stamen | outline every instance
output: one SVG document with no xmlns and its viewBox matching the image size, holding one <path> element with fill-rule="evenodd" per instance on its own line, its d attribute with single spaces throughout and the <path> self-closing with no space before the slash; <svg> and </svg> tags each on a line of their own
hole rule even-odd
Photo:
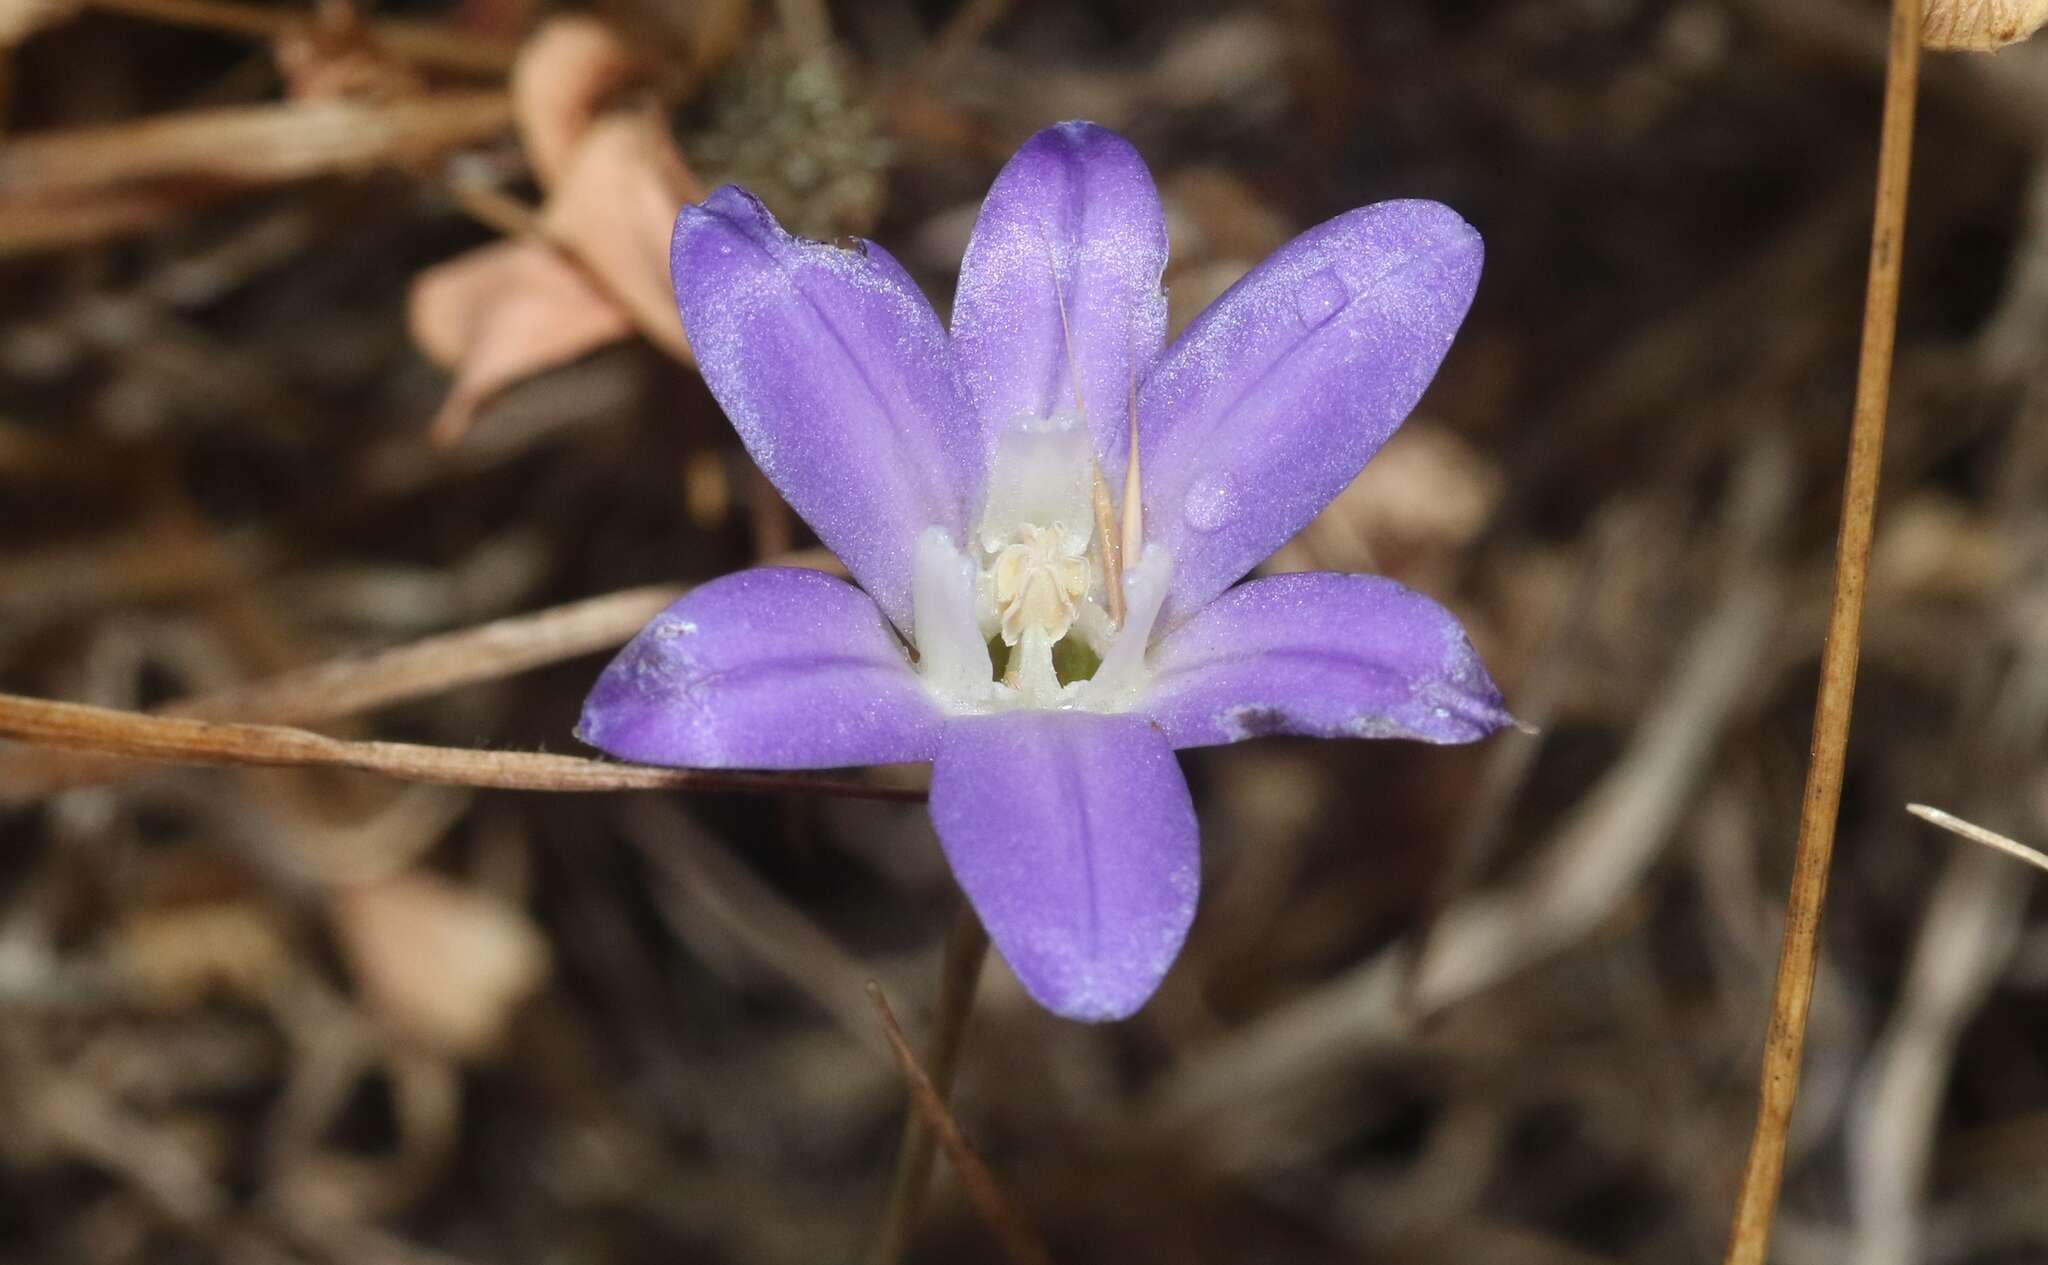
<svg viewBox="0 0 2048 1265">
<path fill-rule="evenodd" d="M 1099 461 L 1091 461 L 1092 493 L 1097 542 L 1101 553 L 1107 612 L 1113 628 L 1120 628 L 1124 621 L 1124 598 L 1122 580 L 1122 553 L 1118 537 L 1114 529 L 1114 513 L 1105 479 Z"/>
<path fill-rule="evenodd" d="M 1112 532 L 1113 510 L 1107 486 L 1099 462 L 1091 457 L 1091 492 L 1104 576 L 1106 605 L 1112 628 L 1121 628 L 1124 618 L 1124 598 L 1122 582 L 1122 551 L 1119 540 Z M 1077 414 L 1085 426 L 1086 412 L 1073 345 L 1070 324 L 1051 243 L 1047 241 L 1046 248 L 1056 302 L 1062 327 L 1063 342 Z M 1135 423 L 1135 381 L 1133 376 L 1133 417 Z"/>
<path fill-rule="evenodd" d="M 1120 552 L 1123 566 L 1136 567 L 1141 560 L 1143 533 L 1139 454 L 1137 400 L 1135 381 L 1135 365 L 1131 372 L 1129 404 L 1130 431 L 1129 448 L 1124 490 Z"/>
</svg>

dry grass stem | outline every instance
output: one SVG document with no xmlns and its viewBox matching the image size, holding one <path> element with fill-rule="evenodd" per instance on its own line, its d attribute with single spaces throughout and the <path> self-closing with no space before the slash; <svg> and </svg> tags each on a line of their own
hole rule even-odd
<svg viewBox="0 0 2048 1265">
<path fill-rule="evenodd" d="M 9 212 L 13 203 L 113 189 L 133 181 L 197 179 L 259 185 L 365 170 L 379 165 L 416 163 L 504 131 L 511 122 L 511 100 L 503 91 L 443 93 L 414 100 L 370 102 L 333 99 L 219 108 L 137 121 L 31 134 L 0 149 L 0 216 Z"/>
<path fill-rule="evenodd" d="M 510 70 L 515 50 L 511 45 L 426 23 L 382 18 L 365 24 L 365 35 L 377 48 L 422 67 L 482 76 L 501 75 Z M 282 8 L 224 0 L 85 0 L 89 7 L 153 21 L 271 40 L 311 27 L 315 20 Z"/>
<path fill-rule="evenodd" d="M 298 725 L 331 721 L 470 685 L 498 679 L 622 644 L 681 593 L 680 589 L 658 586 L 623 591 L 429 638 L 385 650 L 333 660 L 168 705 L 158 714 L 191 719 Z M 22 800 L 67 787 L 118 778 L 128 766 L 110 758 L 32 748 L 0 752 L 0 800 Z"/>
<path fill-rule="evenodd" d="M 298 724 L 335 719 L 511 675 L 619 646 L 685 591 L 677 587 L 651 586 L 618 592 L 495 621 L 388 649 L 326 662 L 166 707 L 165 714 L 192 718 Z"/>
<path fill-rule="evenodd" d="M 889 1045 L 908 1086 L 913 1106 L 937 1139 L 960 1180 L 965 1193 L 996 1234 L 1013 1265 L 1052 1265 L 1049 1253 L 998 1186 L 991 1172 L 961 1131 L 943 1097 L 917 1059 L 879 987 L 871 982 L 867 987 Z"/>
<path fill-rule="evenodd" d="M 1868 284 L 1832 595 L 1792 879 L 1764 1053 L 1757 1121 L 1734 1216 L 1725 1265 L 1764 1265 L 1783 1171 L 1786 1140 L 1795 1103 L 1818 949 L 1818 936 L 1839 808 L 1860 645 L 1863 598 L 1872 541 L 1896 329 L 1920 56 L 1921 0 L 1893 0 L 1891 36 L 1880 142 L 1875 216 L 1871 236 Z"/>
<path fill-rule="evenodd" d="M 2048 870 L 2048 855 L 2016 840 L 1955 816 L 1943 810 L 1922 804 L 1907 804 L 1907 812 L 1973 842 L 1986 846 L 2021 860 L 2038 869 Z"/>
<path fill-rule="evenodd" d="M 963 901 L 955 914 L 945 941 L 939 1002 L 928 1057 L 932 1085 L 942 1101 L 949 1101 L 989 942 L 986 933 L 973 909 Z M 895 1265 L 907 1251 L 928 1190 L 936 1137 L 920 1111 L 913 1109 L 907 1116 L 883 1218 L 867 1258 L 870 1265 Z"/>
<path fill-rule="evenodd" d="M 160 717 L 76 704 L 0 694 L 0 737 L 107 755 L 179 764 L 344 768 L 439 785 L 574 792 L 664 789 L 759 793 L 796 793 L 900 801 L 921 800 L 923 792 L 865 782 L 808 776 L 661 769 L 540 753 L 490 751 L 385 742 L 352 742 L 287 727 Z"/>
</svg>

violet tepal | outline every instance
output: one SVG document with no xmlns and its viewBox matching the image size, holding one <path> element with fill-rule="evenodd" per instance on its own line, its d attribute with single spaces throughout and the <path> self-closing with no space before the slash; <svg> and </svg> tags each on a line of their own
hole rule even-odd
<svg viewBox="0 0 2048 1265">
<path fill-rule="evenodd" d="M 895 259 L 869 242 L 848 248 L 793 238 L 745 190 L 726 186 L 677 218 L 671 260 L 681 318 L 704 376 L 754 459 L 860 586 L 815 571 L 758 567 L 700 586 L 662 613 L 617 656 L 588 696 L 578 735 L 616 757 L 661 765 L 790 769 L 931 760 L 930 815 L 953 871 L 1000 952 L 1033 998 L 1060 1015 L 1093 1021 L 1127 1017 L 1155 991 L 1191 926 L 1198 886 L 1197 820 L 1173 750 L 1273 734 L 1471 742 L 1510 723 L 1500 696 L 1455 619 L 1435 602 L 1379 576 L 1301 573 L 1237 583 L 1343 489 L 1412 409 L 1450 345 L 1475 291 L 1483 251 L 1477 232 L 1441 204 L 1397 200 L 1350 211 L 1300 235 L 1241 279 L 1166 347 L 1165 218 L 1150 173 L 1127 141 L 1090 123 L 1066 123 L 1034 135 L 1003 169 L 983 205 L 964 258 L 949 332 Z"/>
</svg>

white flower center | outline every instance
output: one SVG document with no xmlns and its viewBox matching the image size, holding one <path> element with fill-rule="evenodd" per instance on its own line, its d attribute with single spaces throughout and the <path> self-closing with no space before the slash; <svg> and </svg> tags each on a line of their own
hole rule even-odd
<svg viewBox="0 0 2048 1265">
<path fill-rule="evenodd" d="M 944 528 L 929 528 L 917 543 L 914 565 L 914 630 L 921 674 L 950 710 L 969 714 L 1022 707 L 1122 710 L 1131 705 L 1145 677 L 1144 650 L 1165 591 L 1172 560 L 1162 548 L 1142 548 L 1138 559 L 1118 559 L 1097 515 L 1107 502 L 1088 432 L 1077 417 L 1061 416 L 1048 419 L 1018 419 L 998 437 L 986 497 L 970 549 L 964 553 Z M 1110 584 L 1120 583 L 1122 602 L 1111 601 Z"/>
</svg>

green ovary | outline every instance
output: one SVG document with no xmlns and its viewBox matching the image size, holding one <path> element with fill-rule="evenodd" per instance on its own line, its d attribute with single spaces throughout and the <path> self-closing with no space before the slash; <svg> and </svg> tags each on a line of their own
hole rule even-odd
<svg viewBox="0 0 2048 1265">
<path fill-rule="evenodd" d="M 1069 635 L 1054 645 L 1052 656 L 1056 678 L 1062 686 L 1091 679 L 1101 665 L 1101 656 L 1091 647 L 1076 637 Z"/>
<path fill-rule="evenodd" d="M 1063 686 L 1091 679 L 1101 666 L 1102 658 L 1092 647 L 1078 637 L 1070 635 L 1055 643 L 1052 649 L 1052 662 L 1057 682 Z M 1000 633 L 987 639 L 991 665 L 1007 665 L 1015 649 L 1006 647 Z M 1003 671 L 995 671 L 994 678 L 1000 680 Z"/>
</svg>

